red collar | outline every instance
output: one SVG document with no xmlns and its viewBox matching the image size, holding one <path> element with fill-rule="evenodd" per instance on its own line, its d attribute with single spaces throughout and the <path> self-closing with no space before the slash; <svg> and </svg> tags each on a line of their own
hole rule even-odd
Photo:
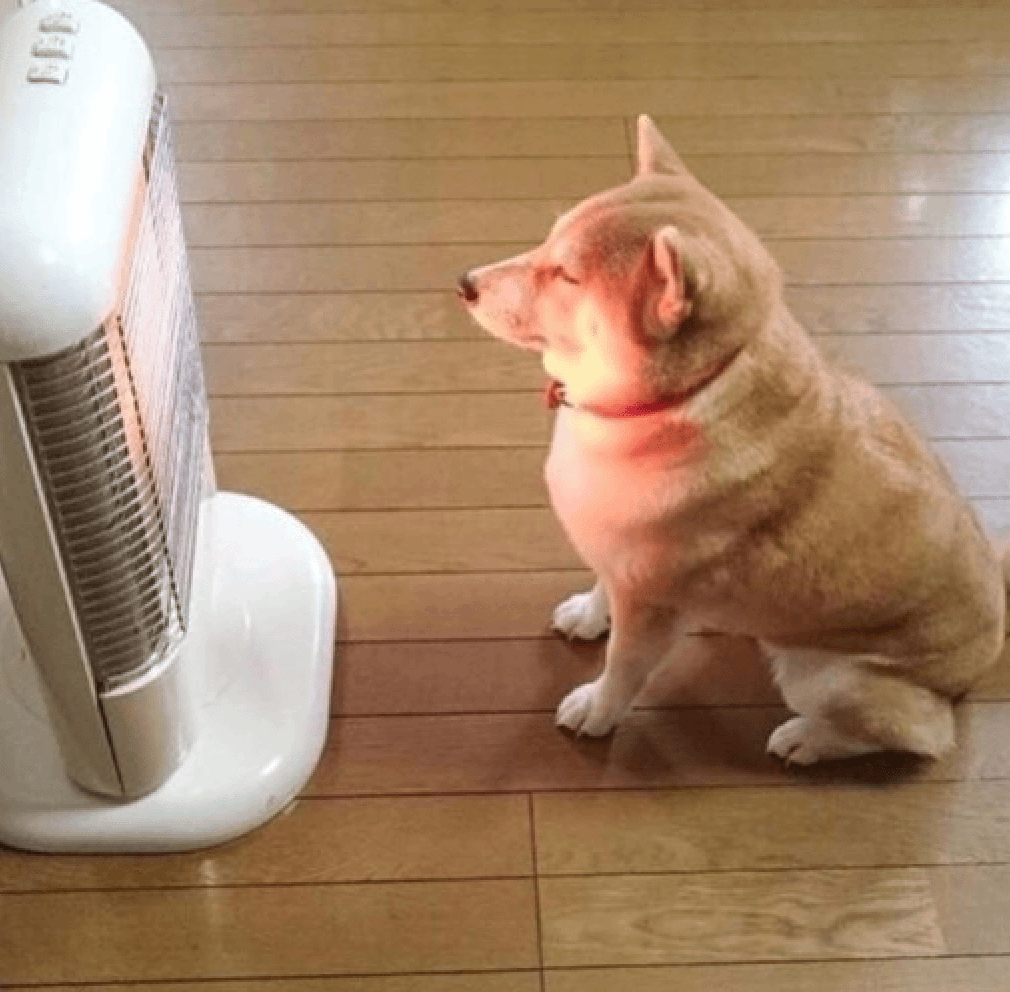
<svg viewBox="0 0 1010 992">
<path fill-rule="evenodd" d="M 626 419 L 644 416 L 670 410 L 682 405 L 719 377 L 740 354 L 741 347 L 718 363 L 697 382 L 687 389 L 667 395 L 651 402 L 645 402 L 618 409 L 607 409 L 589 406 L 575 406 L 568 402 L 564 384 L 556 380 L 549 380 L 545 389 L 544 399 L 548 409 L 554 410 L 561 406 L 592 414 L 598 417 L 610 419 Z"/>
</svg>

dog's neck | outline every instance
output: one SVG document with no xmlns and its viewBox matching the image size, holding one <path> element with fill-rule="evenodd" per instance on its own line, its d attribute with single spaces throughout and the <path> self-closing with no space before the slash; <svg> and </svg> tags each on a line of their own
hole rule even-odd
<svg viewBox="0 0 1010 992">
<path fill-rule="evenodd" d="M 603 420 L 629 420 L 675 410 L 682 406 L 723 374 L 743 350 L 742 347 L 735 350 L 708 369 L 693 383 L 684 389 L 662 395 L 657 399 L 620 407 L 603 407 L 591 404 L 573 404 L 568 401 L 564 384 L 557 380 L 549 380 L 545 392 L 545 402 L 549 409 L 553 410 L 563 406 L 578 412 L 586 413 Z"/>
</svg>

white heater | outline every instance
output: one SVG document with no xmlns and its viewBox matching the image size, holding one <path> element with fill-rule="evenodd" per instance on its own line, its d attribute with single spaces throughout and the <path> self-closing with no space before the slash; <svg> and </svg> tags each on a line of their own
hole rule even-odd
<svg viewBox="0 0 1010 992">
<path fill-rule="evenodd" d="M 228 840 L 272 817 L 302 789 L 322 753 L 328 722 L 336 592 L 333 571 L 320 545 L 298 521 L 271 505 L 249 497 L 216 492 L 208 445 L 208 409 L 186 259 L 167 111 L 147 48 L 125 18 L 95 0 L 37 0 L 12 13 L 0 27 L 0 525 L 0 807 L 0 843 L 43 851 L 150 851 L 192 849 Z"/>
</svg>

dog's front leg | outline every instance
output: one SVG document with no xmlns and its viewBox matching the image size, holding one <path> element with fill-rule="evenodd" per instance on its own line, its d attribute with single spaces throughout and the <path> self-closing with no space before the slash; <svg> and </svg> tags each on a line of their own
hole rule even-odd
<svg viewBox="0 0 1010 992">
<path fill-rule="evenodd" d="M 552 628 L 570 639 L 579 640 L 595 640 L 610 630 L 610 607 L 606 591 L 602 582 L 598 580 L 593 588 L 586 592 L 574 594 L 560 604 L 554 611 Z"/>
<path fill-rule="evenodd" d="M 556 724 L 588 736 L 598 737 L 608 734 L 627 713 L 655 670 L 668 659 L 675 639 L 676 617 L 672 611 L 629 602 L 611 594 L 612 628 L 607 648 L 604 671 L 599 678 L 576 688 L 561 703 L 557 712 Z"/>
</svg>

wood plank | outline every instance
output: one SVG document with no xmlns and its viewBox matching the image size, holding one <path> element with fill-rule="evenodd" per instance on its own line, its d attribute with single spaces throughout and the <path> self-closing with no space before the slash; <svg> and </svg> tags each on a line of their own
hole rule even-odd
<svg viewBox="0 0 1010 992">
<path fill-rule="evenodd" d="M 578 569 L 581 564 L 550 508 L 525 508 L 377 511 L 326 513 L 304 513 L 300 516 L 324 545 L 337 572 L 344 575 L 432 573 L 453 574 Z"/>
<path fill-rule="evenodd" d="M 407 448 L 430 449 L 517 446 L 542 447 L 548 440 L 552 422 L 537 393 L 461 393 L 448 395 L 325 396 L 216 398 L 212 402 L 211 434 L 216 453 Z M 923 436 L 936 440 L 1005 440 L 1010 416 L 1010 384 L 952 384 L 932 385 L 883 386 L 881 390 L 898 404 Z"/>
<path fill-rule="evenodd" d="M 983 526 L 989 531 L 995 533 L 1010 532 L 1010 498 L 1004 497 L 991 498 L 973 501 Z"/>
<path fill-rule="evenodd" d="M 489 260 L 505 258 L 531 247 L 525 243 L 466 244 L 273 246 L 253 248 L 196 248 L 190 251 L 193 285 L 196 292 L 260 292 L 408 291 L 452 289 L 458 274 Z M 808 239 L 767 241 L 766 245 L 782 266 L 788 285 L 921 283 L 926 284 L 1010 281 L 1010 237 L 959 239 Z"/>
<path fill-rule="evenodd" d="M 207 342 L 266 343 L 354 340 L 473 339 L 482 333 L 459 305 L 455 297 L 444 289 L 419 293 L 289 294 L 201 294 L 196 301 L 202 339 Z"/>
<path fill-rule="evenodd" d="M 546 377 L 535 356 L 487 337 L 471 341 L 448 342 L 390 343 L 243 345 L 208 345 L 203 348 L 208 387 L 213 396 L 403 393 L 446 393 L 461 389 L 469 391 L 510 391 L 540 389 Z M 959 359 L 992 350 L 994 361 L 1000 359 L 999 336 L 992 336 L 996 341 L 960 338 L 965 344 L 956 352 Z M 942 350 L 946 343 L 934 339 L 925 343 L 928 363 L 928 352 Z M 1006 342 L 1010 347 L 1010 335 L 1004 335 Z"/>
<path fill-rule="evenodd" d="M 184 210 L 187 243 L 192 247 L 239 247 L 368 244 L 481 243 L 491 232 L 504 242 L 539 242 L 569 202 L 562 200 L 474 200 L 385 202 L 192 204 Z M 1001 194 L 953 195 L 933 194 L 926 197 L 900 196 L 726 198 L 726 204 L 765 239 L 822 238 L 989 237 L 1010 235 L 1010 197 Z"/>
<path fill-rule="evenodd" d="M 259 981 L 214 981 L 139 983 L 130 981 L 129 992 L 541 992 L 539 973 L 531 972 L 488 972 L 459 975 L 398 975 L 285 979 L 275 978 Z M 88 985 L 88 992 L 123 992 L 123 984 L 109 985 Z M 47 992 L 79 992 L 81 985 L 67 986 L 47 986 Z M 38 986 L 8 986 L 5 992 L 28 992 Z"/>
<path fill-rule="evenodd" d="M 1004 159 L 1002 153 L 976 154 L 957 154 L 939 153 L 931 155 L 897 154 L 893 155 L 801 154 L 778 156 L 685 156 L 686 162 L 699 179 L 720 196 L 741 195 L 813 195 L 965 193 L 996 193 L 1010 190 L 1010 158 Z M 676 145 L 675 135 L 669 136 Z"/>
<path fill-rule="evenodd" d="M 589 572 L 487 573 L 424 575 L 345 576 L 342 581 L 342 609 L 338 638 L 342 642 L 400 641 L 437 639 L 456 640 L 541 637 L 549 633 L 551 611 L 563 598 L 590 585 Z"/>
<path fill-rule="evenodd" d="M 349 160 L 245 162 L 194 162 L 180 166 L 181 195 L 185 203 L 294 201 L 560 198 L 575 200 L 632 178 L 628 158 L 615 156 L 579 159 L 514 157 L 489 159 Z M 689 169 L 719 196 L 795 196 L 973 194 L 1010 192 L 1010 154 L 998 152 L 967 154 L 815 154 L 731 156 L 684 155 Z"/>
<path fill-rule="evenodd" d="M 575 570 L 582 564 L 550 508 L 542 507 L 469 508 L 430 510 L 311 512 L 299 514 L 326 549 L 338 573 L 347 576 L 426 574 L 449 575 Z M 977 501 L 995 531 L 1010 527 L 1010 494 L 997 499 Z"/>
<path fill-rule="evenodd" d="M 541 477 L 546 448 L 363 452 L 284 452 L 253 454 L 221 454 L 214 460 L 219 484 L 222 489 L 249 493 L 296 511 L 431 509 L 546 506 L 549 499 Z M 1010 440 L 934 442 L 933 446 L 965 495 L 976 498 L 997 497 L 1007 492 L 1007 466 L 1010 462 Z"/>
<path fill-rule="evenodd" d="M 496 970 L 537 966 L 535 909 L 532 881 L 462 881 L 418 883 L 381 883 L 335 886 L 210 888 L 73 893 L 19 894 L 0 896 L 0 979 L 5 983 L 44 983 L 315 975 L 407 971 Z M 459 919 L 480 919 L 482 925 L 468 929 L 466 941 L 459 940 Z"/>
<path fill-rule="evenodd" d="M 1008 494 L 1008 475 L 1007 468 L 1010 464 L 1010 443 L 1003 441 L 954 441 L 950 442 L 934 442 L 933 447 L 948 469 L 961 490 L 970 497 L 1001 496 Z"/>
<path fill-rule="evenodd" d="M 208 886 L 293 885 L 375 881 L 527 876 L 532 873 L 529 813 L 526 797 L 490 796 L 300 801 L 268 825 L 232 843 L 205 851 L 157 856 L 37 856 L 0 848 L 0 892 L 90 889 L 170 889 Z"/>
<path fill-rule="evenodd" d="M 832 114 L 812 112 L 808 115 L 729 116 L 723 117 L 694 116 L 680 111 L 683 116 L 657 115 L 657 124 L 684 155 L 721 154 L 891 153 L 896 152 L 993 152 L 1010 150 L 1010 140 L 1002 114 L 936 115 L 927 110 L 912 114 L 881 113 L 869 115 Z"/>
<path fill-rule="evenodd" d="M 294 120 L 398 118 L 607 117 L 637 114 L 645 106 L 658 115 L 681 114 L 685 108 L 718 116 L 805 114 L 947 113 L 966 114 L 1005 113 L 1007 85 L 1005 77 L 880 78 L 847 76 L 844 87 L 829 79 L 717 79 L 481 81 L 445 82 L 234 83 L 225 86 L 179 82 L 170 88 L 178 120 Z M 228 25 L 237 28 L 253 19 L 231 18 Z M 280 18 L 282 30 L 300 17 Z"/>
<path fill-rule="evenodd" d="M 562 598 L 590 584 L 589 573 L 581 569 L 576 572 L 500 573 L 442 575 L 344 576 L 341 581 L 341 602 L 337 636 L 339 642 L 513 638 L 540 637 L 549 633 L 551 610 Z"/>
<path fill-rule="evenodd" d="M 629 146 L 618 118 L 483 119 L 479 142 L 475 142 L 473 121 L 463 119 L 300 121 L 183 121 L 176 124 L 176 149 L 183 162 L 264 159 L 290 160 L 332 158 L 369 159 L 473 157 L 479 149 L 482 157 L 573 157 L 620 156 Z M 1005 114 L 950 115 L 881 113 L 870 115 L 832 114 L 745 116 L 703 116 L 689 108 L 677 108 L 681 116 L 657 115 L 657 122 L 684 155 L 813 153 L 984 152 L 1010 151 L 1010 131 Z"/>
<path fill-rule="evenodd" d="M 383 341 L 487 341 L 486 337 L 448 292 L 427 291 L 410 293 L 290 294 L 205 294 L 197 300 L 203 340 L 209 344 L 295 344 Z M 1010 327 L 1010 286 L 966 284 L 941 286 L 791 287 L 785 295 L 794 313 L 813 335 L 822 339 L 832 333 L 872 335 L 918 333 L 913 326 L 927 334 L 958 333 L 1006 332 Z"/>
<path fill-rule="evenodd" d="M 341 160 L 222 162 L 196 162 L 180 165 L 180 193 L 184 203 L 267 201 L 374 200 L 422 200 L 429 199 L 562 197 L 576 199 L 629 179 L 631 168 L 627 154 L 583 159 L 518 157 L 493 159 Z M 971 167 L 973 163 L 959 159 L 962 169 Z"/>
<path fill-rule="evenodd" d="M 203 339 L 209 342 L 261 343 L 391 340 L 474 340 L 484 335 L 451 295 L 443 288 L 431 291 L 390 293 L 240 294 L 202 294 L 197 301 Z M 786 299 L 797 318 L 813 333 L 924 333 L 1005 332 L 1010 330 L 1010 284 L 966 284 L 927 286 L 797 286 L 787 288 Z"/>
<path fill-rule="evenodd" d="M 866 284 L 964 282 L 991 282 L 1008 281 L 1010 266 L 1006 259 L 1010 253 L 1010 238 L 992 238 L 850 239 L 785 239 L 767 240 L 766 245 L 782 266 L 787 282 L 794 284 L 855 283 Z"/>
<path fill-rule="evenodd" d="M 935 193 L 930 195 L 892 196 L 807 197 L 793 196 L 752 198 L 728 197 L 725 202 L 764 238 L 771 239 L 834 237 L 868 238 L 923 237 L 988 237 L 1010 234 L 1010 199 L 998 194 L 950 195 Z"/>
<path fill-rule="evenodd" d="M 216 452 L 336 450 L 383 450 L 391 448 L 457 448 L 519 446 L 542 447 L 548 440 L 551 420 L 538 394 L 464 394 L 439 396 L 409 395 L 346 397 L 291 397 L 219 398 L 212 401 L 211 435 Z"/>
<path fill-rule="evenodd" d="M 547 449 L 539 447 L 410 451 L 279 452 L 264 454 L 223 454 L 216 457 L 215 466 L 220 488 L 253 494 L 295 511 L 368 510 L 542 506 L 548 501 L 541 473 Z M 966 452 L 967 470 L 987 481 L 999 464 L 992 459 L 1002 454 L 1001 442 L 978 443 L 983 447 Z M 961 464 L 956 446 L 949 459 Z M 985 492 L 998 491 L 990 484 Z"/>
<path fill-rule="evenodd" d="M 442 12 L 455 9 L 451 0 L 327 0 L 115 0 L 113 6 L 122 12 L 170 14 L 174 16 L 212 13 L 255 14 L 359 12 L 365 11 L 406 10 Z M 668 9 L 676 11 L 722 9 L 725 0 L 673 0 L 667 4 L 655 0 L 570 0 L 563 5 L 557 0 L 518 0 L 510 9 L 523 13 L 564 9 L 581 12 L 607 10 L 645 10 Z M 798 8 L 810 10 L 838 8 L 838 0 L 734 0 L 735 9 L 776 10 L 783 8 Z M 924 9 L 949 6 L 949 0 L 852 0 L 846 6 L 852 9 Z M 472 0 L 467 9 L 485 10 L 497 8 L 499 0 Z M 963 8 L 993 6 L 993 0 L 965 0 Z"/>
<path fill-rule="evenodd" d="M 656 791 L 644 793 L 549 795 L 535 797 L 537 868 L 544 875 L 569 875 L 873 867 L 967 864 L 1010 861 L 1010 838 L 1001 823 L 1010 798 L 1010 784 L 991 782 L 917 784 L 887 789 L 825 785 L 809 789 L 736 789 Z M 754 830 L 754 823 L 768 824 L 768 830 Z"/>
<path fill-rule="evenodd" d="M 557 636 L 544 638 L 339 644 L 333 692 L 333 714 L 344 716 L 553 711 L 571 687 L 594 677 L 602 669 L 604 643 L 571 643 Z M 678 652 L 676 661 L 655 676 L 637 703 L 643 708 L 667 708 L 709 706 L 777 705 L 782 702 L 765 663 L 746 638 L 697 638 Z M 1010 643 L 1001 660 L 970 692 L 968 698 L 979 701 L 1010 701 Z"/>
<path fill-rule="evenodd" d="M 572 643 L 557 636 L 546 638 L 444 642 L 404 642 L 342 644 L 338 647 L 332 711 L 340 716 L 434 714 L 490 712 L 551 712 L 571 687 L 595 676 L 602 666 L 603 644 Z M 678 655 L 677 661 L 654 679 L 639 702 L 643 706 L 776 705 L 782 701 L 770 678 L 767 666 L 745 639 L 698 637 Z"/>
<path fill-rule="evenodd" d="M 405 247 L 370 245 L 362 246 L 195 249 L 190 252 L 191 274 L 194 290 L 198 292 L 250 291 L 307 292 L 444 289 L 451 293 L 457 276 L 484 260 L 509 254 L 502 246 L 437 246 L 421 245 Z"/>
<path fill-rule="evenodd" d="M 960 384 L 941 386 L 885 386 L 882 391 L 898 404 L 914 425 L 926 436 L 936 440 L 961 438 L 965 439 L 1006 438 L 1010 397 L 1010 386 L 1003 384 Z"/>
<path fill-rule="evenodd" d="M 1010 929 L 1005 925 L 1010 911 L 1010 865 L 1002 864 L 959 868 L 937 867 L 928 869 L 934 898 L 947 944 L 955 954 L 1010 954 Z"/>
<path fill-rule="evenodd" d="M 178 121 L 175 126 L 177 151 L 182 162 L 242 160 L 357 159 L 415 159 L 465 157 L 627 157 L 627 141 L 624 123 L 620 118 L 596 118 L 510 119 L 486 121 L 477 141 L 472 121 L 447 119 L 341 120 L 337 126 L 332 120 L 286 121 Z M 993 123 L 989 140 L 998 141 L 998 126 Z"/>
<path fill-rule="evenodd" d="M 935 286 L 845 286 L 793 287 L 787 290 L 787 300 L 796 317 L 813 333 L 840 331 L 869 334 L 891 332 L 961 333 L 965 331 L 1010 331 L 1010 284 L 950 284 Z"/>
<path fill-rule="evenodd" d="M 492 712 L 552 712 L 571 687 L 594 677 L 602 667 L 604 643 L 575 644 L 556 636 L 544 638 L 339 644 L 333 695 L 333 713 L 340 716 L 405 715 Z M 638 703 L 642 708 L 667 708 L 708 706 L 777 705 L 782 701 L 763 660 L 744 638 L 698 638 L 678 653 L 677 660 L 652 680 Z M 1010 644 L 998 665 L 971 691 L 968 698 L 979 701 L 1005 701 L 1010 699 Z"/>
<path fill-rule="evenodd" d="M 573 19 L 566 10 L 534 10 L 515 18 L 504 19 L 494 10 L 467 10 L 465 17 L 456 12 L 400 11 L 316 15 L 242 16 L 189 15 L 184 18 L 137 12 L 132 19 L 151 45 L 158 47 L 242 47 L 262 45 L 301 46 L 310 38 L 314 44 L 467 44 L 715 42 L 719 41 L 765 43 L 963 41 L 1005 40 L 1008 26 L 999 8 L 912 10 L 808 10 L 744 11 L 738 10 L 686 11 L 673 18 L 663 9 L 645 10 L 630 19 L 621 12 L 601 11 L 593 17 Z"/>
<path fill-rule="evenodd" d="M 946 337 L 924 334 L 882 335 L 822 335 L 817 338 L 817 344 L 829 360 L 839 367 L 873 381 L 878 385 L 917 384 L 948 382 L 964 383 L 1010 381 L 1010 334 L 968 334 Z"/>
<path fill-rule="evenodd" d="M 870 77 L 923 77 L 969 75 L 976 79 L 1005 74 L 1010 58 L 1010 44 L 974 42 L 955 46 L 942 42 L 914 44 L 703 44 L 621 44 L 481 45 L 409 45 L 264 47 L 236 49 L 225 60 L 212 48 L 169 48 L 155 52 L 159 75 L 164 83 L 218 83 L 382 81 L 609 80 L 776 78 Z"/>
<path fill-rule="evenodd" d="M 632 988 L 639 992 L 709 992 L 714 988 L 727 992 L 825 992 L 830 988 L 852 992 L 923 992 L 928 989 L 946 992 L 977 992 L 981 989 L 998 989 L 1005 983 L 1010 965 L 1004 957 L 981 958 L 962 957 L 954 958 L 829 962 L 731 965 L 576 969 L 546 972 L 545 992 L 611 992 L 615 989 Z"/>
<path fill-rule="evenodd" d="M 157 13 L 175 16 L 201 14 L 236 14 L 323 13 L 404 10 L 444 12 L 455 8 L 451 0 L 327 0 L 115 0 L 112 6 L 129 16 L 146 13 Z M 673 0 L 667 4 L 655 0 L 571 0 L 563 6 L 558 0 L 519 0 L 510 9 L 523 13 L 564 9 L 581 12 L 607 10 L 645 10 L 668 9 L 676 11 L 722 9 L 725 0 Z M 734 0 L 735 9 L 776 10 L 783 8 L 798 8 L 810 10 L 838 8 L 838 0 Z M 846 6 L 852 9 L 925 9 L 949 6 L 949 0 L 852 0 Z M 467 5 L 468 9 L 484 10 L 497 8 L 498 0 L 474 0 Z M 965 0 L 963 8 L 993 6 L 993 0 Z"/>
<path fill-rule="evenodd" d="M 863 870 L 587 878 L 544 878 L 539 885 L 545 967 L 555 967 L 856 958 L 919 957 L 942 954 L 947 950 L 925 872 L 918 869 Z"/>
<path fill-rule="evenodd" d="M 438 201 L 379 201 L 330 203 L 196 204 L 184 208 L 187 243 L 193 247 L 364 244 L 432 244 L 481 242 L 491 232 L 504 241 L 533 241 L 544 236 L 556 219 L 570 204 L 566 199 L 514 201 L 468 200 Z"/>
<path fill-rule="evenodd" d="M 203 347 L 208 385 L 211 396 L 341 395 L 387 393 L 446 393 L 458 390 L 503 392 L 534 391 L 543 385 L 545 374 L 534 356 L 486 336 L 475 341 L 253 345 L 208 345 Z M 956 336 L 918 335 L 822 335 L 817 339 L 822 352 L 838 367 L 875 381 L 878 385 L 1010 381 L 1010 334 L 965 334 Z"/>
<path fill-rule="evenodd" d="M 788 770 L 764 752 L 768 735 L 789 714 L 781 707 L 696 708 L 634 711 L 609 739 L 576 738 L 554 727 L 553 713 L 408 716 L 333 719 L 328 747 L 307 792 L 315 796 L 338 796 L 632 789 L 708 786 L 808 785 L 820 781 L 877 784 L 906 781 L 1006 780 L 1010 775 L 1010 709 L 1005 704 L 972 702 L 957 708 L 958 748 L 939 762 L 923 763 L 901 755 L 883 755 L 805 770 Z"/>
<path fill-rule="evenodd" d="M 611 740 L 592 740 L 574 737 L 554 727 L 554 713 L 409 716 L 333 719 L 327 750 L 306 791 L 310 796 L 336 796 L 523 792 L 546 790 L 620 789 L 669 786 L 783 784 L 788 778 L 778 762 L 763 753 L 767 736 L 786 714 L 780 707 L 654 711 L 633 714 Z"/>
</svg>

